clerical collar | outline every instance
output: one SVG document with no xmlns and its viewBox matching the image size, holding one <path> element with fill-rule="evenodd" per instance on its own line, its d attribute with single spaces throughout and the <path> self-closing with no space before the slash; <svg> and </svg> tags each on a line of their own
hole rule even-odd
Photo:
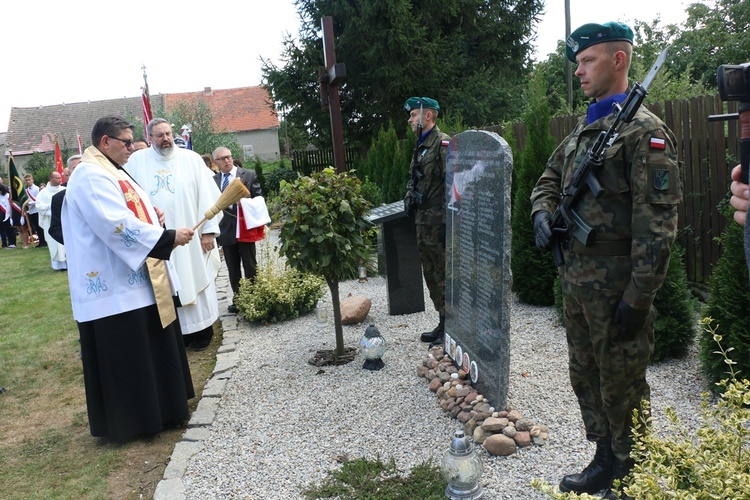
<svg viewBox="0 0 750 500">
<path fill-rule="evenodd" d="M 593 102 L 589 105 L 587 113 L 587 125 L 588 125 L 610 114 L 613 109 L 613 104 L 618 103 L 622 103 L 627 97 L 627 92 L 613 95 L 602 100 Z"/>
<path fill-rule="evenodd" d="M 422 135 L 418 142 L 418 146 L 421 146 L 426 140 L 430 133 L 434 130 L 434 126 L 428 130 L 422 134 Z"/>
</svg>

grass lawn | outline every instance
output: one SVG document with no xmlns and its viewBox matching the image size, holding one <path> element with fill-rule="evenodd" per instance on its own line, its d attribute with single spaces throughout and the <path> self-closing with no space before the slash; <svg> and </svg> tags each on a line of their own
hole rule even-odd
<svg viewBox="0 0 750 500">
<path fill-rule="evenodd" d="M 88 424 L 77 327 L 72 317 L 66 272 L 53 271 L 50 266 L 49 253 L 46 248 L 0 250 L 0 281 L 3 285 L 0 303 L 0 386 L 5 388 L 0 400 L 0 499 L 59 498 L 151 498 L 175 445 L 185 429 L 172 429 L 151 437 L 132 441 L 123 445 L 112 444 L 90 435 Z M 195 409 L 200 395 L 214 367 L 216 351 L 221 341 L 221 333 L 217 323 L 217 334 L 209 349 L 202 352 L 187 351 L 197 397 L 190 401 L 191 411 Z"/>
</svg>

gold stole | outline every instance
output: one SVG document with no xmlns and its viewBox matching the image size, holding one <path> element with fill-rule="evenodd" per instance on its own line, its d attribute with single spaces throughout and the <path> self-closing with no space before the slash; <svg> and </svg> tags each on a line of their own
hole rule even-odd
<svg viewBox="0 0 750 500">
<path fill-rule="evenodd" d="M 162 328 L 166 328 L 177 319 L 168 273 L 165 261 L 147 256 L 146 262 L 147 268 L 152 285 L 161 322 Z M 130 179 L 124 172 L 114 167 L 108 159 L 94 146 L 90 146 L 85 150 L 81 161 L 95 164 L 100 166 L 117 179 L 119 185 L 123 192 L 125 201 L 128 207 L 135 216 L 143 222 L 152 223 L 148 214 L 145 204 L 131 184 Z"/>
</svg>

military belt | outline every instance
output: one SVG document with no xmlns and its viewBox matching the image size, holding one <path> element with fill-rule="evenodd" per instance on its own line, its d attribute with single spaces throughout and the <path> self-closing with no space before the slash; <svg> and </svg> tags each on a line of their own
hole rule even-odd
<svg viewBox="0 0 750 500">
<path fill-rule="evenodd" d="M 571 252 L 583 255 L 600 256 L 618 256 L 629 255 L 631 252 L 631 240 L 597 240 L 590 246 L 586 246 L 573 237 L 569 237 L 571 243 L 567 247 Z"/>
</svg>

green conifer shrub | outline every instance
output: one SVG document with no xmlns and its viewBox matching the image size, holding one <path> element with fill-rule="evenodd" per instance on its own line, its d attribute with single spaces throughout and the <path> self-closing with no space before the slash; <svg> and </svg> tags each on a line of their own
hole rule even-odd
<svg viewBox="0 0 750 500">
<path fill-rule="evenodd" d="M 711 317 L 719 324 L 717 333 L 721 336 L 730 356 L 737 364 L 737 370 L 746 377 L 750 376 L 750 289 L 743 243 L 743 228 L 734 222 L 730 210 L 723 211 L 730 221 L 718 240 L 722 248 L 722 253 L 711 275 L 710 297 L 702 312 L 702 318 Z M 703 370 L 709 381 L 714 383 L 726 377 L 726 365 L 722 359 L 716 359 L 714 339 L 703 331 L 700 337 L 700 356 Z"/>
<path fill-rule="evenodd" d="M 556 146 L 549 132 L 550 112 L 542 82 L 539 78 L 534 78 L 531 83 L 527 100 L 527 109 L 522 113 L 527 132 L 525 146 L 519 162 L 515 162 L 518 170 L 515 176 L 516 188 L 512 207 L 511 226 L 512 230 L 511 249 L 511 266 L 514 277 L 512 288 L 522 302 L 538 305 L 550 305 L 554 303 L 554 285 L 557 275 L 550 251 L 538 249 L 535 245 L 533 226 L 531 219 L 531 205 L 530 196 L 534 186 L 544 170 L 547 161 Z"/>
<path fill-rule="evenodd" d="M 678 358 L 685 355 L 694 341 L 696 318 L 694 302 L 688 286 L 687 275 L 683 261 L 685 251 L 676 243 L 671 250 L 670 265 L 663 285 L 656 294 L 653 304 L 659 314 L 654 323 L 655 347 L 652 362 L 658 361 L 668 358 Z"/>
</svg>

